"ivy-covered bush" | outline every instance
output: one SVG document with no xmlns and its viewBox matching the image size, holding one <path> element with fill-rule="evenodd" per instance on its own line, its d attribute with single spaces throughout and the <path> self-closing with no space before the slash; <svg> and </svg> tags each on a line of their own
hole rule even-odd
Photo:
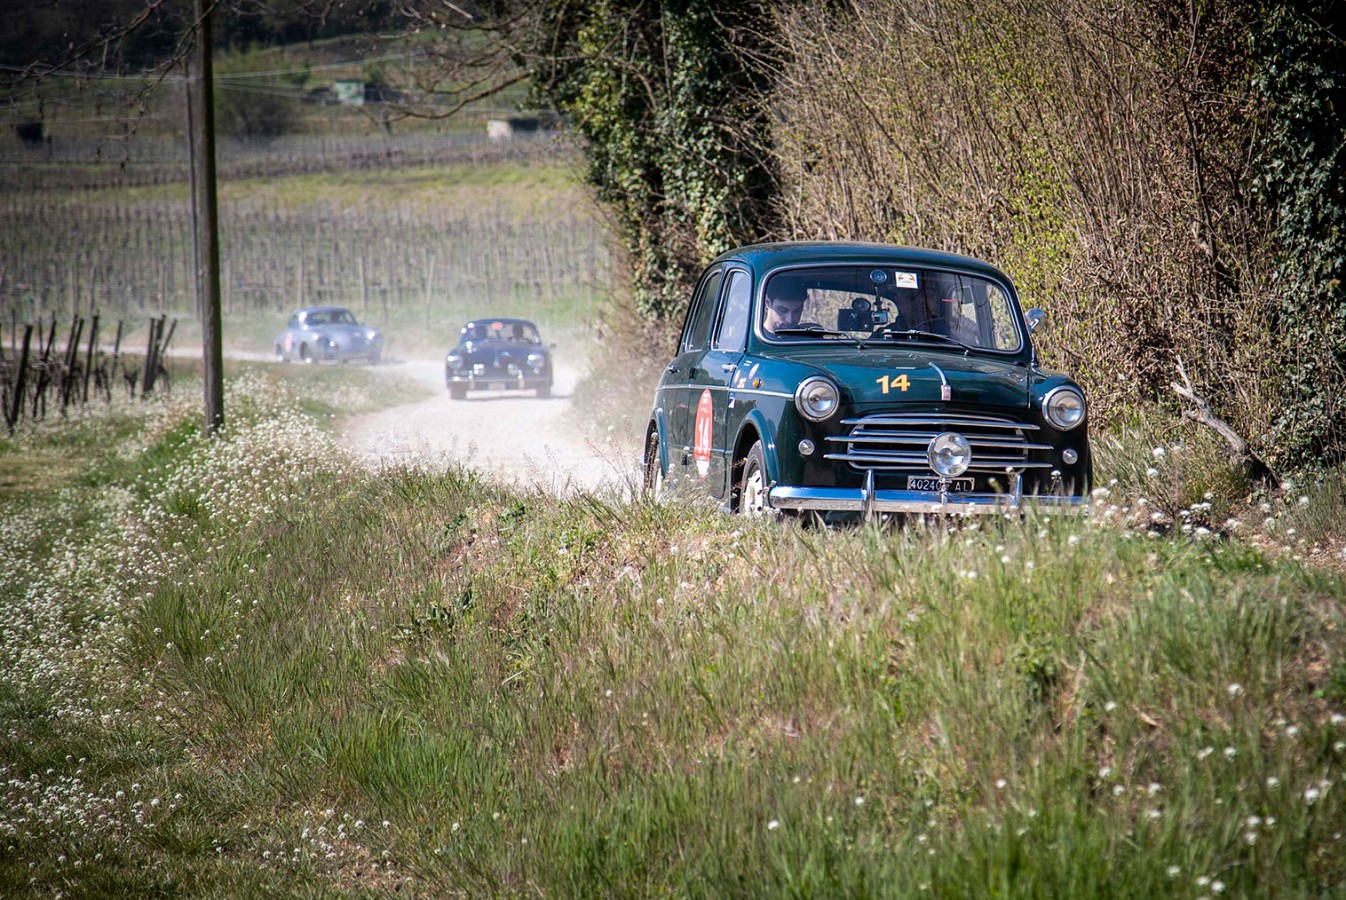
<svg viewBox="0 0 1346 900">
<path fill-rule="evenodd" d="M 724 3 L 708 0 L 654 3 L 637 0 L 597 0 L 591 3 L 544 2 L 541 20 L 529 28 L 534 92 L 540 103 L 561 110 L 587 147 L 587 178 L 611 210 L 633 269 L 636 306 L 640 316 L 658 320 L 682 315 L 692 280 L 708 260 L 739 242 L 758 239 L 769 231 L 775 164 L 767 146 L 766 103 L 771 74 L 760 62 L 773 34 L 769 2 Z"/>
<path fill-rule="evenodd" d="M 1332 387 L 1346 384 L 1346 181 L 1346 34 L 1341 33 L 1340 3 L 1335 0 L 1284 0 L 1268 5 L 1263 26 L 1253 34 L 1252 46 L 1256 66 L 1253 83 L 1265 108 L 1255 190 L 1272 214 L 1277 256 L 1273 329 L 1284 369 L 1285 406 L 1274 422 L 1275 439 L 1297 460 L 1346 456 L 1346 396 Z"/>
</svg>

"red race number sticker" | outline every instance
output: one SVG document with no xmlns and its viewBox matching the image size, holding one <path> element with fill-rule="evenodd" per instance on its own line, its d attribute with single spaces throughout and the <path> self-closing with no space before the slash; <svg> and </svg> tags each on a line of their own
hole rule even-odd
<svg viewBox="0 0 1346 900">
<path fill-rule="evenodd" d="M 694 456 L 699 477 L 707 477 L 709 470 L 713 430 L 713 404 L 710 389 L 704 389 L 700 397 L 696 416 L 694 438 Z"/>
</svg>

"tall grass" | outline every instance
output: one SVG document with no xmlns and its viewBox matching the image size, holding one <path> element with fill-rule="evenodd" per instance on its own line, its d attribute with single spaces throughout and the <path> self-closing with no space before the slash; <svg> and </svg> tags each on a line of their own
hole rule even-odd
<svg viewBox="0 0 1346 900">
<path fill-rule="evenodd" d="M 1346 671 L 1341 578 L 1214 534 L 1148 533 L 1099 518 L 831 531 L 731 518 L 692 506 L 500 489 L 463 470 L 357 469 L 299 409 L 302 394 L 254 373 L 232 383 L 230 424 L 219 441 L 205 442 L 189 412 L 165 406 L 133 428 L 108 426 L 103 460 L 45 490 L 0 495 L 5 518 L 0 641 L 0 882 L 6 893 L 371 894 L 1054 896 L 1320 896 L 1346 887 L 1341 779 L 1346 756 Z"/>
</svg>

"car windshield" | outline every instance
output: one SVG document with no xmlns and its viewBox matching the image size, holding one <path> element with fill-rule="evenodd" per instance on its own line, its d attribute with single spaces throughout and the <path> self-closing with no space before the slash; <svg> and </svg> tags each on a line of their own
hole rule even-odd
<svg viewBox="0 0 1346 900">
<path fill-rule="evenodd" d="M 763 334 L 773 341 L 802 342 L 850 337 L 872 345 L 881 342 L 925 341 L 999 352 L 1017 352 L 1023 345 L 1012 296 L 1003 284 L 980 276 L 953 271 L 883 265 L 844 265 L 785 269 L 768 276 L 758 319 Z"/>
<path fill-rule="evenodd" d="M 349 310 L 340 309 L 336 310 L 318 310 L 310 312 L 307 316 L 306 321 L 309 326 L 314 326 L 334 324 L 351 325 L 357 325 L 358 321 Z"/>
<path fill-rule="evenodd" d="M 499 340 L 520 343 L 536 344 L 541 342 L 537 329 L 532 323 L 517 321 L 482 321 L 469 323 L 462 328 L 462 341 Z"/>
</svg>

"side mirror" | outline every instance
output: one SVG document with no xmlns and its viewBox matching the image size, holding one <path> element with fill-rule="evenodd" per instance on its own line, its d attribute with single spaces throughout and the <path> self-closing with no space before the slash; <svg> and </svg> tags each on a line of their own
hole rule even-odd
<svg viewBox="0 0 1346 900">
<path fill-rule="evenodd" d="M 1030 333 L 1035 331 L 1041 326 L 1045 319 L 1047 314 L 1044 310 L 1036 307 L 1028 310 L 1025 314 L 1025 319 Z"/>
</svg>

